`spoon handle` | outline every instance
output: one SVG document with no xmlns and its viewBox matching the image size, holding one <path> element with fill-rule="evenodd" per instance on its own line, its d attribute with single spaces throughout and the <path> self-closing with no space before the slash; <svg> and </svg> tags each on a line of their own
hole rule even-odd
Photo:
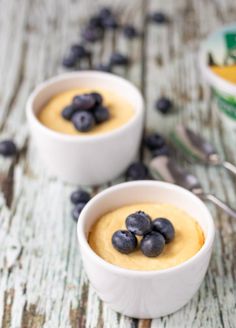
<svg viewBox="0 0 236 328">
<path fill-rule="evenodd" d="M 236 166 L 229 162 L 225 161 L 221 164 L 224 166 L 224 167 L 232 173 L 236 175 Z"/>
<path fill-rule="evenodd" d="M 227 204 L 215 196 L 216 195 L 210 194 L 204 194 L 201 198 L 211 201 L 213 203 L 224 211 L 230 216 L 236 219 L 236 210 L 232 208 Z"/>
</svg>

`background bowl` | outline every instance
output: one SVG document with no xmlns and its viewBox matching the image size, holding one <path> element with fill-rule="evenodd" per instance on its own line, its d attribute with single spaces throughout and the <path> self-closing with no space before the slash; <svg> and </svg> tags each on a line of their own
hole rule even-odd
<svg viewBox="0 0 236 328">
<path fill-rule="evenodd" d="M 95 185 L 104 183 L 119 176 L 128 166 L 134 159 L 137 154 L 141 140 L 143 123 L 143 99 L 137 88 L 129 82 L 122 78 L 112 74 L 95 71 L 84 71 L 72 73 L 63 74 L 46 81 L 37 87 L 30 96 L 27 103 L 26 113 L 31 133 L 35 141 L 39 153 L 47 167 L 51 173 L 70 183 L 86 185 Z M 54 95 L 67 90 L 80 87 L 93 89 L 102 88 L 112 91 L 125 98 L 130 102 L 134 109 L 134 115 L 128 122 L 119 128 L 113 130 L 102 134 L 89 136 L 78 136 L 62 134 L 54 131 L 41 124 L 37 118 L 37 114 L 41 109 Z"/>
<path fill-rule="evenodd" d="M 139 181 L 119 184 L 104 191 L 97 195 L 86 205 L 79 218 L 77 229 L 81 253 L 86 272 L 99 297 L 115 310 L 126 315 L 137 318 L 155 318 L 169 314 L 176 311 L 187 303 L 191 299 L 198 289 L 203 279 L 207 269 L 212 251 L 215 231 L 213 220 L 207 208 L 202 201 L 190 192 L 178 186 L 163 182 L 153 181 Z M 175 267 L 168 269 L 156 271 L 140 271 L 124 269 L 108 263 L 98 256 L 90 247 L 87 240 L 90 229 L 97 219 L 107 212 L 126 205 L 140 202 L 146 202 L 167 203 L 172 204 L 185 211 L 195 218 L 203 230 L 205 237 L 205 242 L 201 249 L 191 258 L 185 262 Z"/>
</svg>

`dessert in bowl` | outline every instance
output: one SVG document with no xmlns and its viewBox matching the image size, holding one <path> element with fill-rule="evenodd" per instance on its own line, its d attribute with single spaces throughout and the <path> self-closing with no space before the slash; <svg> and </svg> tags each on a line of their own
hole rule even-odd
<svg viewBox="0 0 236 328">
<path fill-rule="evenodd" d="M 207 269 L 212 251 L 214 236 L 214 226 L 212 218 L 208 210 L 201 200 L 185 189 L 168 183 L 153 181 L 140 181 L 121 184 L 110 188 L 97 195 L 86 205 L 81 214 L 78 223 L 78 236 L 81 253 L 85 269 L 91 282 L 101 299 L 103 300 L 115 310 L 129 316 L 139 318 L 156 318 L 176 311 L 187 303 L 197 291 L 203 279 Z M 113 237 L 118 230 L 130 229 L 127 223 L 127 216 L 138 211 L 143 211 L 150 216 L 152 220 L 163 217 L 171 221 L 175 229 L 175 236 L 171 242 L 166 243 L 158 254 L 148 254 L 142 246 L 142 241 L 148 235 L 158 233 L 152 231 L 143 236 L 136 236 L 138 241 L 133 251 L 124 253 L 114 242 Z"/>
<path fill-rule="evenodd" d="M 105 89 L 101 89 L 97 87 L 96 90 L 96 95 L 102 97 L 103 108 L 107 108 L 109 117 L 99 124 L 94 124 L 91 128 L 86 131 L 80 131 L 72 124 L 70 119 L 65 119 L 63 116 L 63 109 L 67 109 L 72 99 L 81 96 L 93 94 L 94 89 L 85 89 L 79 88 L 66 91 L 58 94 L 51 99 L 42 109 L 39 113 L 38 116 L 39 121 L 45 126 L 52 130 L 65 134 L 85 137 L 83 136 L 99 135 L 116 129 L 124 125 L 131 119 L 134 114 L 133 106 L 123 96 Z"/>
<path fill-rule="evenodd" d="M 199 225 L 189 214 L 175 206 L 168 203 L 161 204 L 157 203 L 139 203 L 121 207 L 105 214 L 94 224 L 89 235 L 89 244 L 96 254 L 108 262 L 121 267 L 134 270 L 141 270 L 145 271 L 167 269 L 184 262 L 196 254 L 200 250 L 204 243 L 204 235 Z M 151 257 L 143 255 L 139 247 L 136 247 L 135 250 L 127 255 L 120 252 L 115 249 L 112 244 L 112 237 L 115 232 L 119 230 L 125 230 L 126 226 L 125 221 L 130 215 L 139 213 L 141 211 L 151 218 L 152 222 L 159 218 L 167 219 L 173 224 L 175 232 L 175 237 L 173 242 L 167 243 L 160 255 Z M 137 237 L 139 243 L 142 237 Z"/>
<path fill-rule="evenodd" d="M 112 74 L 93 71 L 82 71 L 73 73 L 63 74 L 53 78 L 43 83 L 36 88 L 28 99 L 26 111 L 31 133 L 36 143 L 39 152 L 48 169 L 55 175 L 67 182 L 85 185 L 95 185 L 104 183 L 120 175 L 134 159 L 138 151 L 142 135 L 143 119 L 143 99 L 138 89 L 129 82 L 122 78 Z M 76 98 L 96 92 L 102 97 L 102 106 L 107 108 L 108 118 L 103 122 L 95 122 L 95 110 L 87 111 L 86 115 L 92 117 L 93 123 L 88 129 L 80 130 L 78 125 L 88 118 L 81 117 L 81 113 L 76 112 L 75 116 L 80 116 L 80 122 L 74 122 L 73 116 L 70 120 L 63 116 L 63 110 L 75 102 Z"/>
</svg>

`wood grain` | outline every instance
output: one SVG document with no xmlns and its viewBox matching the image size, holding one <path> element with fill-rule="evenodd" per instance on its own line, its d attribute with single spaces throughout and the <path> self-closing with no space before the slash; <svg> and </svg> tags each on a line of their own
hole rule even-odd
<svg viewBox="0 0 236 328">
<path fill-rule="evenodd" d="M 16 141 L 20 152 L 17 159 L 0 159 L 0 328 L 57 328 L 136 327 L 140 328 L 171 327 L 214 327 L 236 328 L 236 266 L 234 258 L 236 251 L 236 222 L 211 206 L 217 228 L 215 248 L 209 270 L 200 290 L 190 303 L 173 315 L 154 320 L 135 320 L 115 313 L 100 301 L 88 281 L 83 269 L 77 244 L 75 226 L 70 217 L 69 196 L 74 187 L 49 176 L 39 158 L 34 145 L 28 138 L 28 131 L 24 114 L 27 97 L 34 87 L 42 80 L 64 71 L 61 67 L 61 60 L 68 46 L 79 39 L 79 32 L 88 17 L 99 7 L 111 1 L 78 0 L 17 1 L 0 0 L 0 7 L 0 123 L 1 139 L 13 137 Z M 111 5 L 121 13 L 122 22 L 133 22 L 142 33 L 142 37 L 131 42 L 124 39 L 121 32 L 107 34 L 102 43 L 90 46 L 93 53 L 92 61 L 83 63 L 81 69 L 106 61 L 113 49 L 120 49 L 132 57 L 132 65 L 127 69 L 118 69 L 114 72 L 132 80 L 142 91 L 146 100 L 146 131 L 155 130 L 167 135 L 176 122 L 186 122 L 214 142 L 218 150 L 227 160 L 236 162 L 235 141 L 235 131 L 227 128 L 216 114 L 214 103 L 209 89 L 199 73 L 198 64 L 198 49 L 200 40 L 223 23 L 234 21 L 236 16 L 236 5 L 234 0 L 164 0 L 113 0 Z M 235 180 L 223 169 L 195 166 L 190 168 L 199 176 L 205 188 L 214 191 L 220 198 L 227 200 L 233 207 L 235 203 Z M 172 98 L 176 106 L 176 113 L 165 118 L 154 110 L 154 102 L 160 95 L 166 95 Z M 147 24 L 146 14 L 154 10 L 162 10 L 170 16 L 170 23 L 162 26 Z M 141 156 L 148 161 L 148 155 L 140 149 Z M 91 190 L 96 193 L 108 185 Z M 111 183 L 122 182 L 122 177 Z"/>
</svg>

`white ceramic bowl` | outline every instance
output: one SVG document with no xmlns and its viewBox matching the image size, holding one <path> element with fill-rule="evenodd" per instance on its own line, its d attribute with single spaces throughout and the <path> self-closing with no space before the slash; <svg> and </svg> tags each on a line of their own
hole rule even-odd
<svg viewBox="0 0 236 328">
<path fill-rule="evenodd" d="M 37 87 L 30 96 L 27 103 L 26 113 L 31 133 L 36 143 L 38 151 L 49 170 L 55 175 L 68 182 L 77 184 L 88 185 L 102 184 L 120 175 L 134 159 L 137 154 L 141 139 L 143 122 L 143 99 L 138 89 L 129 82 L 122 78 L 112 74 L 95 71 L 84 71 L 59 75 L 44 82 Z M 59 93 L 76 87 L 91 88 L 95 90 L 99 87 L 116 92 L 126 98 L 133 106 L 135 112 L 132 118 L 125 124 L 121 127 L 105 133 L 93 136 L 80 136 L 68 135 L 56 132 L 44 126 L 37 118 L 37 114 L 45 103 L 53 96 Z"/>
<path fill-rule="evenodd" d="M 110 307 L 119 312 L 126 315 L 137 318 L 157 318 L 171 313 L 176 311 L 186 304 L 194 295 L 202 282 L 208 266 L 212 251 L 215 231 L 213 220 L 207 208 L 202 201 L 190 192 L 178 186 L 163 182 L 153 181 L 138 181 L 134 182 L 123 183 L 112 187 L 98 194 L 86 205 L 79 218 L 77 229 L 79 243 L 84 266 L 91 283 L 94 287 L 101 299 L 107 303 Z M 205 236 L 205 242 L 201 249 L 191 258 L 185 262 L 175 267 L 168 269 L 157 271 L 140 271 L 125 269 L 108 263 L 98 256 L 90 247 L 87 241 L 88 234 L 95 221 L 105 213 L 122 206 L 140 202 L 145 202 L 170 203 L 184 210 L 196 219 L 203 231 Z"/>
</svg>

